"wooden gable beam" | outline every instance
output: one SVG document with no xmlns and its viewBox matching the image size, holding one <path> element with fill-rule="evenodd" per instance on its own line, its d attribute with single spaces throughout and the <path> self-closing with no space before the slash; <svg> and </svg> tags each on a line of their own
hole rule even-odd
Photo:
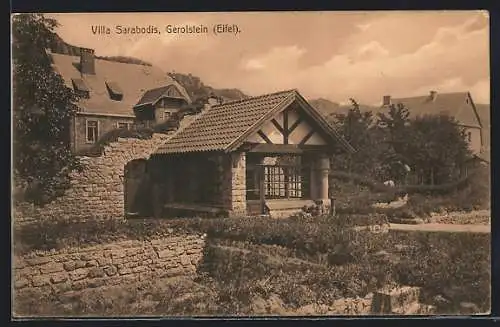
<svg viewBox="0 0 500 327">
<path fill-rule="evenodd" d="M 292 124 L 288 130 L 288 134 L 290 135 L 298 126 L 303 120 L 301 116 L 299 116 L 297 120 Z"/>
<path fill-rule="evenodd" d="M 284 135 L 285 131 L 281 125 L 274 119 L 272 119 L 271 122 L 276 128 L 277 129 Z"/>
<path fill-rule="evenodd" d="M 257 132 L 260 137 L 267 143 L 269 144 L 273 144 L 273 143 L 262 130 L 260 130 Z"/>
<path fill-rule="evenodd" d="M 313 136 L 315 132 L 313 128 L 309 133 L 305 135 L 303 139 L 301 140 L 299 144 L 302 145 L 303 145 Z"/>
<path fill-rule="evenodd" d="M 283 136 L 283 142 L 284 144 L 288 144 L 289 131 L 288 128 L 288 115 L 290 108 L 289 110 L 290 106 L 283 111 L 283 127 L 284 131 Z"/>
</svg>

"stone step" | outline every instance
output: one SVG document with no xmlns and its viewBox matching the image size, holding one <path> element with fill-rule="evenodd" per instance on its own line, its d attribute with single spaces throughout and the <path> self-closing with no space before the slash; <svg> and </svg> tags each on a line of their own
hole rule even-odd
<svg viewBox="0 0 500 327">
<path fill-rule="evenodd" d="M 410 307 L 416 303 L 419 304 L 420 291 L 420 287 L 403 286 L 399 287 L 395 287 L 388 289 L 382 289 L 374 293 L 373 297 L 371 310 L 375 314 L 390 314 L 396 311 L 406 311 Z"/>
</svg>

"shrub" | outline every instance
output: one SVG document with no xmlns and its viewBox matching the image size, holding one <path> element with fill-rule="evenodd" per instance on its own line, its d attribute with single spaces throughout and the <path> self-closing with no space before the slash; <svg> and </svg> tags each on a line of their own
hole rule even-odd
<svg viewBox="0 0 500 327">
<path fill-rule="evenodd" d="M 115 218 L 103 220 L 97 220 L 90 218 L 83 221 L 75 221 L 68 219 L 62 219 L 58 221 L 41 221 L 31 224 L 20 226 L 14 228 L 14 251 L 17 253 L 25 253 L 34 250 L 42 250 L 61 249 L 67 247 L 76 247 L 107 243 L 131 239 L 144 240 L 158 238 L 164 235 L 182 234 L 182 231 L 172 229 L 167 220 L 126 220 Z"/>
</svg>

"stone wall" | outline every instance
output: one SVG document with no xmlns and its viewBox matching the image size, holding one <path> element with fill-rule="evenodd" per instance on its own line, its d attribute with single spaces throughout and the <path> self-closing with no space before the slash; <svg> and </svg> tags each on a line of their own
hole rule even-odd
<svg viewBox="0 0 500 327">
<path fill-rule="evenodd" d="M 140 281 L 146 281 L 151 279 L 195 274 L 199 263 L 202 258 L 205 244 L 205 237 L 196 235 L 178 236 L 170 235 L 153 241 L 125 241 L 82 248 L 70 248 L 59 251 L 44 251 L 32 252 L 22 256 L 14 256 L 13 263 L 13 285 L 16 292 L 36 289 L 47 292 L 63 293 L 69 291 L 77 291 L 82 289 Z"/>
<path fill-rule="evenodd" d="M 43 207 L 37 207 L 27 204 L 18 205 L 14 209 L 14 220 L 16 224 L 28 223 L 41 218 L 46 219 L 53 219 L 63 217 L 69 217 L 75 219 L 120 217 L 124 217 L 124 168 L 127 163 L 136 159 L 148 159 L 153 152 L 169 138 L 172 134 L 154 134 L 151 139 L 119 138 L 116 142 L 112 142 L 104 148 L 103 154 L 98 157 L 79 157 L 84 166 L 83 172 L 73 172 L 71 176 L 71 187 L 60 197 Z"/>
<path fill-rule="evenodd" d="M 230 155 L 224 160 L 221 168 L 222 178 L 222 189 L 223 205 L 228 211 L 230 216 L 239 216 L 247 214 L 246 201 L 246 154 L 243 152 L 237 152 Z"/>
</svg>

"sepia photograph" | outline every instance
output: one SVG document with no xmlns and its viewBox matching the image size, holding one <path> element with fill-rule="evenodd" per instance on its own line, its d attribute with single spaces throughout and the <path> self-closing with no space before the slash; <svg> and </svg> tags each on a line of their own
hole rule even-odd
<svg viewBox="0 0 500 327">
<path fill-rule="evenodd" d="M 49 317 L 269 317 L 458 316 L 491 314 L 490 25 L 488 11 L 285 11 L 281 12 L 17 13 L 11 15 L 12 134 L 11 189 L 11 314 L 14 319 Z"/>
</svg>

